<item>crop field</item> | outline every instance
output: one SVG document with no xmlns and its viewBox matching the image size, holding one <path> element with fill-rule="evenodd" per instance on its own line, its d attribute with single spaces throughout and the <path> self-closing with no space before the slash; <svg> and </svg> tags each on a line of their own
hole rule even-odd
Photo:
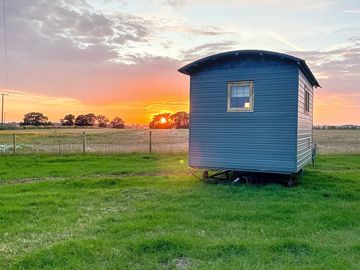
<svg viewBox="0 0 360 270">
<path fill-rule="evenodd" d="M 83 151 L 83 131 L 86 135 L 86 152 L 95 153 L 145 153 L 149 151 L 149 130 L 143 129 L 126 129 L 122 130 L 106 129 L 37 129 L 33 130 L 0 131 L 0 153 L 13 153 L 13 137 L 16 133 L 16 152 L 21 154 L 44 153 L 79 153 Z M 314 142 L 317 143 L 320 153 L 325 154 L 331 154 L 360 153 L 360 130 L 314 130 Z M 188 130 L 173 130 L 152 130 L 152 151 L 160 153 L 171 153 L 187 152 L 188 142 Z"/>
</svg>

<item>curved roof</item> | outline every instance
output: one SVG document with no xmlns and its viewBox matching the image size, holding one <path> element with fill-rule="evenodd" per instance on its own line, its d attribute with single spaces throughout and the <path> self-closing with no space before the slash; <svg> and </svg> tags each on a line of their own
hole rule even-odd
<svg viewBox="0 0 360 270">
<path fill-rule="evenodd" d="M 177 70 L 185 75 L 190 75 L 214 62 L 219 61 L 228 60 L 245 57 L 266 57 L 275 59 L 288 61 L 297 64 L 300 69 L 312 84 L 316 87 L 320 87 L 318 82 L 308 66 L 304 60 L 293 56 L 281 53 L 269 51 L 259 50 L 239 50 L 233 51 L 225 52 L 209 56 L 195 61 Z"/>
</svg>

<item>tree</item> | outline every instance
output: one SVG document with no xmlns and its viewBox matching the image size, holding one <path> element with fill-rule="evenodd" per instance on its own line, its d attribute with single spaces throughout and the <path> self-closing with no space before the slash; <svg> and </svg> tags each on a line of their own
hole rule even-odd
<svg viewBox="0 0 360 270">
<path fill-rule="evenodd" d="M 96 120 L 98 124 L 99 127 L 103 128 L 107 127 L 108 123 L 109 123 L 109 119 L 106 116 L 102 115 L 98 115 L 97 117 L 96 115 Z"/>
<path fill-rule="evenodd" d="M 123 129 L 125 126 L 124 122 L 121 118 L 117 117 L 115 117 L 111 122 L 110 124 L 112 128 Z"/>
<path fill-rule="evenodd" d="M 23 123 L 20 124 L 24 125 L 43 126 L 50 125 L 53 123 L 49 122 L 48 121 L 48 117 L 39 112 L 31 112 L 24 115 Z"/>
<path fill-rule="evenodd" d="M 86 113 L 85 118 L 86 120 L 89 125 L 90 126 L 94 126 L 96 121 L 96 117 L 95 114 L 91 113 L 87 114 Z"/>
<path fill-rule="evenodd" d="M 75 120 L 75 125 L 78 126 L 84 126 L 85 124 L 85 116 L 83 115 L 78 115 Z"/>
<path fill-rule="evenodd" d="M 163 114 L 154 115 L 152 120 L 149 125 L 149 128 L 158 129 L 169 129 L 174 128 L 174 123 L 171 117 L 171 113 L 161 113 Z"/>
<path fill-rule="evenodd" d="M 64 118 L 60 120 L 61 125 L 64 126 L 73 126 L 75 123 L 75 116 L 73 114 L 69 114 L 65 116 L 64 117 Z"/>
<path fill-rule="evenodd" d="M 174 123 L 175 128 L 178 129 L 188 129 L 189 127 L 189 114 L 183 111 L 181 111 L 176 113 L 172 115 L 171 114 L 171 118 Z"/>
<path fill-rule="evenodd" d="M 94 126 L 96 120 L 96 116 L 92 113 L 91 113 L 84 115 L 80 115 L 76 117 L 75 121 L 75 125 L 78 126 Z"/>
</svg>

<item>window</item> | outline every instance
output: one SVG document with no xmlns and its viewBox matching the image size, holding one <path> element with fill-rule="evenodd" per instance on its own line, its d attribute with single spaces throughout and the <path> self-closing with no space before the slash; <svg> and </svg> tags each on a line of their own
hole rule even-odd
<svg viewBox="0 0 360 270">
<path fill-rule="evenodd" d="M 251 81 L 241 81 L 237 82 L 229 82 L 228 85 L 228 94 L 227 107 L 227 111 L 253 111 L 254 95 L 254 83 Z"/>
<path fill-rule="evenodd" d="M 305 92 L 304 101 L 304 111 L 307 115 L 309 113 L 310 109 L 310 94 L 306 87 L 305 86 L 305 90 L 304 94 Z"/>
</svg>

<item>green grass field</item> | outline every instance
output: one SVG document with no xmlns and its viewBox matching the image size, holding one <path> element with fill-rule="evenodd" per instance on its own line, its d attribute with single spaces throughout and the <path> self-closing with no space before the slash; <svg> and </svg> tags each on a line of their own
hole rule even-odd
<svg viewBox="0 0 360 270">
<path fill-rule="evenodd" d="M 290 189 L 277 184 L 259 185 L 212 185 L 203 183 L 190 175 L 185 154 L 153 155 L 124 154 L 120 155 L 18 156 L 2 156 L 0 164 L 0 269 L 360 269 L 360 155 L 320 156 L 315 167 L 308 166 L 298 186 Z"/>
</svg>

